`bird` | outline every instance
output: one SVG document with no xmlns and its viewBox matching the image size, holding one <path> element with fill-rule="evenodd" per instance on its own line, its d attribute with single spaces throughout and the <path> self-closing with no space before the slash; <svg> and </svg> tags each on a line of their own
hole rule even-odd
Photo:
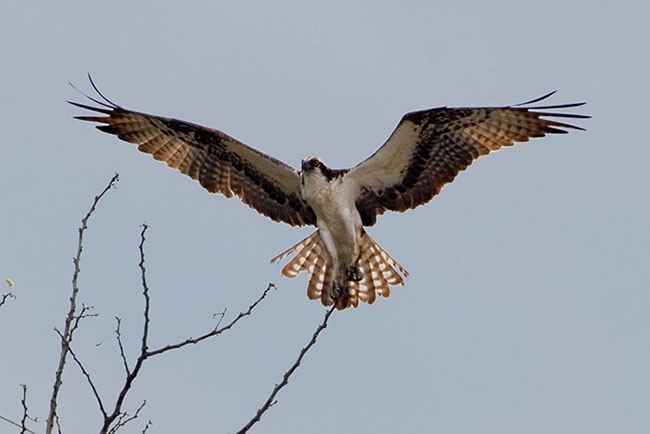
<svg viewBox="0 0 650 434">
<path fill-rule="evenodd" d="M 388 211 L 403 212 L 427 203 L 478 157 L 532 138 L 584 129 L 564 119 L 585 119 L 591 116 L 557 111 L 582 106 L 584 102 L 549 105 L 534 105 L 551 97 L 556 91 L 524 103 L 508 106 L 455 108 L 441 107 L 409 112 L 403 116 L 392 133 L 379 149 L 357 165 L 346 169 L 332 169 L 317 157 L 303 158 L 298 170 L 220 131 L 184 121 L 130 110 L 112 102 L 99 91 L 89 74 L 88 78 L 97 98 L 78 91 L 96 105 L 67 101 L 72 105 L 94 113 L 74 118 L 99 124 L 95 128 L 137 145 L 138 149 L 197 181 L 208 191 L 229 197 L 237 196 L 242 202 L 268 218 L 294 226 L 315 226 L 315 232 L 270 260 L 275 262 L 286 257 L 292 257 L 280 272 L 284 277 L 293 278 L 304 272 L 308 273 L 307 297 L 339 310 L 358 306 L 360 301 L 371 305 L 378 297 L 389 297 L 391 286 L 403 285 L 409 273 L 370 236 L 366 228 L 376 225 L 377 217 Z"/>
</svg>

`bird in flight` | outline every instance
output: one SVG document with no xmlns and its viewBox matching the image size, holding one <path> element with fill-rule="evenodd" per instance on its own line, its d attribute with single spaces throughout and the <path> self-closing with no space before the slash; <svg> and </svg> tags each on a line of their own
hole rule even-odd
<svg viewBox="0 0 650 434">
<path fill-rule="evenodd" d="M 90 82 L 98 98 L 81 93 L 97 106 L 68 101 L 74 106 L 101 114 L 75 117 L 81 120 L 99 123 L 97 129 L 139 146 L 139 150 L 198 181 L 208 191 L 230 197 L 237 196 L 245 204 L 273 220 L 295 226 L 315 226 L 317 231 L 271 260 L 274 262 L 288 255 L 295 255 L 282 270 L 282 276 L 293 278 L 305 270 L 310 276 L 307 288 L 308 299 L 320 299 L 324 306 L 336 305 L 337 310 L 358 306 L 359 301 L 373 304 L 377 296 L 388 297 L 392 285 L 403 285 L 408 272 L 372 239 L 365 228 L 375 224 L 378 216 L 387 211 L 403 212 L 428 202 L 478 157 L 531 138 L 584 129 L 558 120 L 590 118 L 586 115 L 558 112 L 554 110 L 575 108 L 585 103 L 531 106 L 550 97 L 554 92 L 524 103 L 512 106 L 476 108 L 436 108 L 407 113 L 384 144 L 370 157 L 350 169 L 331 169 L 316 157 L 304 158 L 299 171 L 219 131 L 184 121 L 129 110 L 112 102 L 102 95 L 89 76 Z"/>
</svg>

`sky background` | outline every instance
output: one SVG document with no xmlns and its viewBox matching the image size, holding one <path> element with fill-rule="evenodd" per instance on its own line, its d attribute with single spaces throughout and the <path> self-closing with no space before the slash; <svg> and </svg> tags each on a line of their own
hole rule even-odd
<svg viewBox="0 0 650 434">
<path fill-rule="evenodd" d="M 428 205 L 404 214 L 383 215 L 369 233 L 411 273 L 404 287 L 395 288 L 390 298 L 335 314 L 320 339 L 253 433 L 396 433 L 650 433 L 650 148 L 647 135 L 650 62 L 648 54 L 650 7 L 648 2 L 395 1 L 321 2 L 254 1 L 138 2 L 42 2 L 3 0 L 0 17 L 0 284 L 11 277 L 17 298 L 0 308 L 0 415 L 20 420 L 20 384 L 27 384 L 30 413 L 40 420 L 30 428 L 42 433 L 60 347 L 52 327 L 62 327 L 68 304 L 79 223 L 96 195 L 117 171 L 121 181 L 102 201 L 86 234 L 79 299 L 100 315 L 84 322 L 73 344 L 107 401 L 112 403 L 124 377 L 113 331 L 119 315 L 127 354 L 133 362 L 139 348 L 143 302 L 137 265 L 140 224 L 148 222 L 147 265 L 152 301 L 151 348 L 209 331 L 215 324 L 210 314 L 228 309 L 227 320 L 250 305 L 271 281 L 278 286 L 253 314 L 220 338 L 148 361 L 125 407 L 132 411 L 146 398 L 148 406 L 124 432 L 140 432 L 149 418 L 154 433 L 222 433 L 238 431 L 256 412 L 322 320 L 324 308 L 306 298 L 306 276 L 287 281 L 270 259 L 312 232 L 264 219 L 238 201 L 208 194 L 196 183 L 112 137 L 71 118 L 84 113 L 64 101 L 85 101 L 66 82 L 89 92 L 88 71 L 106 96 L 127 108 L 188 120 L 219 129 L 297 168 L 304 156 L 318 155 L 331 167 L 350 167 L 368 156 L 382 144 L 405 112 L 438 106 L 512 105 L 558 89 L 550 103 L 589 102 L 576 111 L 594 116 L 578 123 L 588 131 L 534 140 L 478 160 Z M 74 363 L 67 365 L 59 410 L 65 434 L 97 432 L 101 417 L 88 386 Z M 0 432 L 19 432 L 0 420 Z"/>
</svg>

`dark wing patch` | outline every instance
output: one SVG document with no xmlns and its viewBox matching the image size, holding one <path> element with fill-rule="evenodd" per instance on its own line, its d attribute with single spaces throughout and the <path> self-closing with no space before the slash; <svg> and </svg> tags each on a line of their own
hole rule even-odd
<svg viewBox="0 0 650 434">
<path fill-rule="evenodd" d="M 584 115 L 557 113 L 545 110 L 579 107 L 583 103 L 538 107 L 525 107 L 520 106 L 492 108 L 439 108 L 406 114 L 386 143 L 373 155 L 350 171 L 347 176 L 356 180 L 361 188 L 356 203 L 364 225 L 374 225 L 377 216 L 389 210 L 402 212 L 428 202 L 461 171 L 465 169 L 478 157 L 506 146 L 511 146 L 516 142 L 524 142 L 534 137 L 542 137 L 547 134 L 566 133 L 568 129 L 583 130 L 577 126 L 543 118 L 570 118 L 581 119 L 590 117 Z M 546 98 L 550 94 L 526 104 Z"/>
<path fill-rule="evenodd" d="M 295 170 L 280 161 L 247 146 L 222 132 L 179 120 L 141 113 L 125 109 L 108 101 L 104 102 L 90 98 L 102 107 L 97 107 L 71 102 L 74 106 L 100 113 L 107 116 L 79 116 L 75 119 L 101 123 L 97 128 L 130 143 L 138 144 L 138 150 L 152 155 L 154 159 L 167 162 L 168 166 L 174 168 L 196 180 L 209 192 L 222 194 L 227 197 L 238 196 L 243 202 L 269 218 L 297 226 L 315 224 L 316 218 L 313 211 L 301 197 L 299 176 Z"/>
</svg>

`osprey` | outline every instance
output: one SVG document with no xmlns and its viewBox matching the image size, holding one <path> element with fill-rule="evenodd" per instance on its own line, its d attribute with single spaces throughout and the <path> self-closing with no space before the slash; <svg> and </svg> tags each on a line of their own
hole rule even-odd
<svg viewBox="0 0 650 434">
<path fill-rule="evenodd" d="M 376 224 L 376 218 L 387 210 L 402 212 L 428 202 L 461 171 L 468 167 L 475 159 L 492 151 L 550 133 L 566 133 L 568 129 L 584 130 L 577 126 L 545 118 L 589 118 L 584 115 L 553 112 L 548 110 L 579 107 L 585 103 L 577 103 L 530 107 L 554 93 L 514 106 L 482 108 L 438 108 L 406 113 L 385 143 L 373 155 L 350 169 L 332 170 L 316 157 L 304 158 L 298 171 L 280 161 L 246 145 L 220 131 L 179 120 L 137 112 L 123 108 L 104 97 L 90 78 L 91 85 L 102 100 L 85 95 L 98 107 L 68 101 L 78 107 L 100 113 L 106 116 L 77 116 L 81 120 L 102 123 L 96 128 L 138 145 L 139 150 L 198 181 L 209 192 L 239 197 L 242 202 L 275 221 L 283 222 L 293 226 L 315 226 L 317 231 L 274 258 L 272 262 L 291 254 L 296 254 L 281 271 L 283 276 L 293 278 L 305 270 L 310 276 L 307 291 L 309 299 L 320 299 L 325 307 L 336 303 L 336 308 L 357 307 L 359 302 L 373 303 L 377 295 L 388 298 L 391 285 L 403 285 L 408 272 L 380 247 L 363 228 Z"/>
</svg>

